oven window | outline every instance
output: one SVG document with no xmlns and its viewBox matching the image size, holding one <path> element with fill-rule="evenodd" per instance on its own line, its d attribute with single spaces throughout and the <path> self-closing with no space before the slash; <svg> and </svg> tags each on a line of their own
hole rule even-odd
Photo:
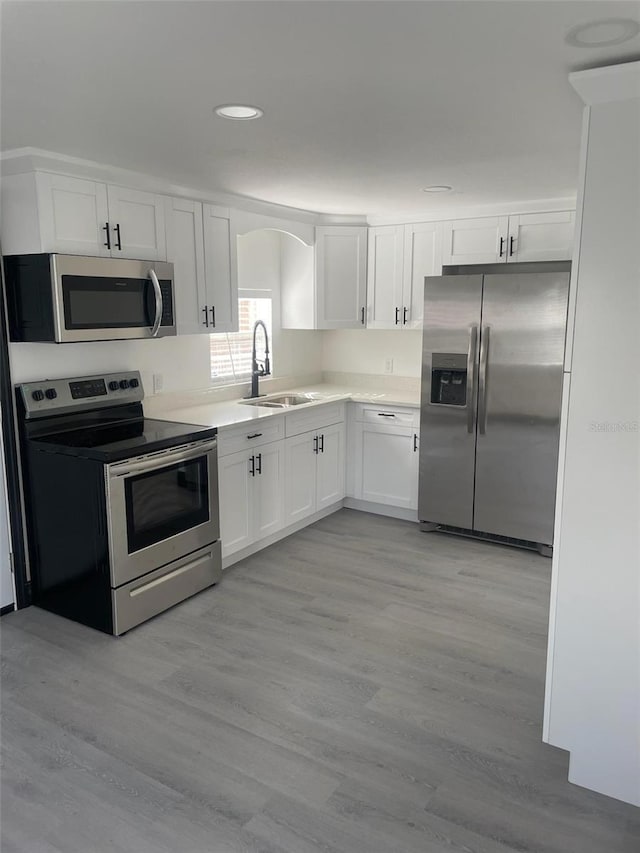
<svg viewBox="0 0 640 853">
<path fill-rule="evenodd" d="M 207 522 L 210 518 L 207 456 L 129 478 L 125 481 L 125 495 L 129 554 Z"/>
</svg>

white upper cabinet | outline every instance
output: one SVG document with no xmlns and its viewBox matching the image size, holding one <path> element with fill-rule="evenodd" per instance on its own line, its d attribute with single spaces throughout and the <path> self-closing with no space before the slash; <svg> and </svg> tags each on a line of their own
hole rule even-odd
<svg viewBox="0 0 640 853">
<path fill-rule="evenodd" d="M 367 324 L 368 328 L 391 329 L 418 329 L 422 327 L 424 283 L 425 276 L 440 275 L 441 269 L 442 223 L 433 222 L 394 226 L 371 227 L 369 235 L 367 305 Z"/>
<path fill-rule="evenodd" d="M 323 226 L 316 228 L 316 282 L 318 307 L 317 328 L 327 329 L 365 328 L 366 308 L 366 269 L 367 227 Z"/>
<path fill-rule="evenodd" d="M 225 208 L 177 198 L 166 198 L 167 260 L 174 264 L 177 326 L 179 334 L 192 334 L 235 331 L 237 327 L 237 285 L 231 274 L 232 261 L 231 256 L 229 211 Z"/>
<path fill-rule="evenodd" d="M 575 211 L 560 211 L 556 212 L 526 214 L 509 216 L 509 239 L 507 249 L 507 261 L 513 262 L 559 260 L 570 260 L 572 256 L 575 224 Z"/>
<path fill-rule="evenodd" d="M 499 217 L 489 217 L 443 222 L 443 256 L 442 261 L 444 265 L 462 265 L 506 262 L 507 258 L 508 228 L 509 217 L 504 215 Z"/>
<path fill-rule="evenodd" d="M 403 328 L 418 329 L 422 328 L 424 304 L 424 277 L 429 276 L 440 275 L 442 267 L 442 223 L 437 222 L 406 224 L 404 231 L 404 262 L 402 312 Z"/>
<path fill-rule="evenodd" d="M 148 260 L 166 260 L 165 224 L 164 213 L 164 196 L 129 188 L 108 185 L 107 190 L 111 251 L 111 256 Z"/>
<path fill-rule="evenodd" d="M 455 265 L 571 259 L 575 218 L 575 211 L 560 211 L 451 221 L 444 223 L 443 265 Z"/>
<path fill-rule="evenodd" d="M 41 251 L 53 251 L 72 254 L 84 254 L 92 256 L 111 256 L 110 245 L 111 238 L 106 184 L 49 173 L 37 173 L 36 178 L 37 199 L 40 223 Z"/>
<path fill-rule="evenodd" d="M 166 261 L 164 196 L 90 180 L 45 172 L 35 172 L 3 177 L 2 191 L 3 225 L 3 250 L 7 254 L 50 252 Z"/>
<path fill-rule="evenodd" d="M 233 273 L 237 268 L 236 258 L 232 255 L 230 236 L 230 220 L 228 210 L 209 204 L 203 204 L 203 211 L 206 292 L 207 298 L 206 307 L 209 314 L 210 332 L 225 332 L 238 331 L 237 275 Z"/>
<path fill-rule="evenodd" d="M 381 226 L 369 228 L 368 243 L 367 288 L 367 301 L 366 324 L 368 328 L 388 329 L 401 327 L 406 315 L 403 311 L 404 226 Z"/>
<path fill-rule="evenodd" d="M 204 251 L 204 239 L 201 203 L 177 198 L 168 198 L 166 201 L 167 259 L 174 264 L 174 274 L 177 328 L 178 334 L 193 334 L 207 331 L 208 315 L 205 306 L 207 301 L 206 294 Z"/>
</svg>

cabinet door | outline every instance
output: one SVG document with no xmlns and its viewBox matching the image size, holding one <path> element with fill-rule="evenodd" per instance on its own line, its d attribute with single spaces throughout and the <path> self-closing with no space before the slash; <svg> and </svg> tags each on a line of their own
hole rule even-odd
<svg viewBox="0 0 640 853">
<path fill-rule="evenodd" d="M 367 288 L 367 309 L 366 324 L 368 328 L 388 329 L 401 328 L 404 319 L 402 295 L 403 289 L 403 274 L 404 230 L 403 226 L 382 226 L 369 229 L 368 241 Z"/>
<path fill-rule="evenodd" d="M 166 217 L 167 261 L 174 263 L 174 273 L 177 325 L 178 334 L 194 334 L 208 331 L 209 316 L 204 313 L 205 297 L 204 243 L 203 238 L 202 205 L 198 202 L 176 198 L 167 198 L 166 203 Z"/>
<path fill-rule="evenodd" d="M 147 260 L 166 260 L 166 245 L 164 208 L 165 200 L 163 196 L 129 188 L 109 185 L 108 193 L 109 220 L 111 228 L 111 256 Z"/>
<path fill-rule="evenodd" d="M 253 532 L 255 541 L 275 533 L 283 527 L 284 519 L 284 442 L 280 441 L 257 448 L 253 452 L 255 459 L 255 476 L 251 485 L 253 490 L 254 507 Z"/>
<path fill-rule="evenodd" d="M 443 265 L 475 264 L 505 262 L 507 258 L 508 216 L 460 220 L 443 222 Z"/>
<path fill-rule="evenodd" d="M 319 451 L 317 458 L 316 510 L 318 511 L 344 498 L 345 492 L 345 423 L 339 423 L 330 426 L 321 428 L 318 432 L 319 442 Z"/>
<path fill-rule="evenodd" d="M 255 478 L 250 475 L 250 459 L 255 451 L 245 450 L 218 459 L 218 472 L 220 515 L 220 525 L 223 556 L 227 556 L 250 545 L 253 541 L 253 482 Z"/>
<path fill-rule="evenodd" d="M 562 211 L 545 213 L 526 214 L 509 217 L 509 238 L 507 250 L 507 262 L 561 260 L 570 260 L 572 256 L 575 219 L 575 211 Z"/>
<path fill-rule="evenodd" d="M 361 227 L 326 226 L 316 228 L 316 272 L 318 307 L 318 329 L 364 328 L 366 307 L 366 256 L 367 228 Z"/>
<path fill-rule="evenodd" d="M 285 440 L 285 478 L 284 482 L 285 500 L 285 525 L 292 524 L 312 514 L 316 507 L 316 439 L 317 433 L 313 431 L 303 433 Z"/>
<path fill-rule="evenodd" d="M 211 332 L 232 332 L 238 330 L 238 307 L 237 282 L 232 278 L 231 267 L 230 222 L 228 216 L 220 215 L 220 209 L 213 205 L 205 204 L 203 209 L 206 295 L 206 301 Z"/>
<path fill-rule="evenodd" d="M 424 277 L 429 276 L 440 276 L 442 268 L 442 222 L 422 223 L 406 225 L 404 231 L 404 266 L 402 308 L 404 328 L 417 329 L 422 328 L 424 308 Z"/>
<path fill-rule="evenodd" d="M 358 424 L 360 436 L 356 466 L 356 497 L 368 501 L 411 509 L 417 509 L 417 490 L 416 486 L 419 454 L 414 449 L 414 438 L 415 432 L 412 428 L 370 424 Z"/>
<path fill-rule="evenodd" d="M 108 221 L 107 186 L 102 183 L 59 175 L 39 172 L 36 179 L 40 224 L 42 251 L 97 256 L 110 256 L 106 228 Z"/>
</svg>

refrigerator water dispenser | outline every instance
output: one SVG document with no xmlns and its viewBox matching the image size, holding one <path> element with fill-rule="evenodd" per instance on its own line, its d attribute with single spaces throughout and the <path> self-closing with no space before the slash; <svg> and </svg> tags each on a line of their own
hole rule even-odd
<svg viewBox="0 0 640 853">
<path fill-rule="evenodd" d="M 431 387 L 430 402 L 435 404 L 466 407 L 467 371 L 467 355 L 451 353 L 432 353 Z"/>
</svg>

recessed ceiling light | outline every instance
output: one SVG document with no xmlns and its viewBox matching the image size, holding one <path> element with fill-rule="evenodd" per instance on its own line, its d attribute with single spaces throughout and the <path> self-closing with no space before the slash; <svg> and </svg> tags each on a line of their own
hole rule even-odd
<svg viewBox="0 0 640 853">
<path fill-rule="evenodd" d="M 636 20 L 625 18 L 608 18 L 574 27 L 566 35 L 565 42 L 571 46 L 583 48 L 593 48 L 618 45 L 631 39 L 640 34 L 640 23 Z"/>
<path fill-rule="evenodd" d="M 422 192 L 433 193 L 444 193 L 452 191 L 453 187 L 446 185 L 433 185 L 423 188 Z"/>
<path fill-rule="evenodd" d="M 224 118 L 236 120 L 249 120 L 258 118 L 263 115 L 263 110 L 258 107 L 252 105 L 230 104 L 224 104 L 214 108 L 214 112 L 219 116 Z"/>
</svg>

